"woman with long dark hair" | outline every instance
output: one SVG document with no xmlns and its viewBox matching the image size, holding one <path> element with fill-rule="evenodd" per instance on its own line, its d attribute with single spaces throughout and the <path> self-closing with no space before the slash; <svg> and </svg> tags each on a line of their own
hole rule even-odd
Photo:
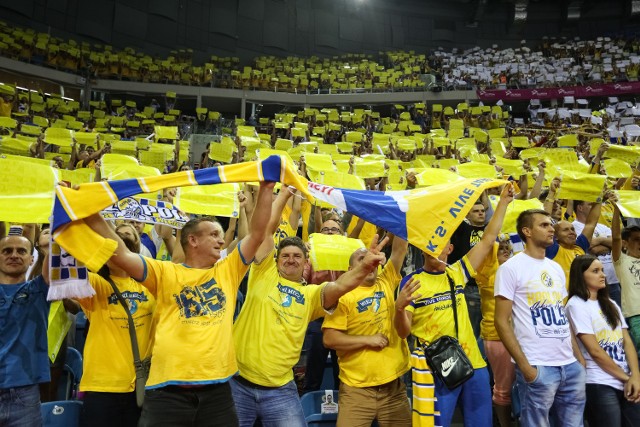
<svg viewBox="0 0 640 427">
<path fill-rule="evenodd" d="M 640 375 L 636 351 L 627 330 L 628 328 L 620 309 L 609 297 L 608 289 L 602 264 L 597 258 L 591 255 L 583 255 L 575 258 L 570 268 L 569 300 L 566 306 L 566 311 L 578 340 L 579 346 L 586 361 L 587 372 L 586 379 L 586 390 L 587 398 L 585 416 L 591 426 L 629 427 L 640 426 Z"/>
</svg>

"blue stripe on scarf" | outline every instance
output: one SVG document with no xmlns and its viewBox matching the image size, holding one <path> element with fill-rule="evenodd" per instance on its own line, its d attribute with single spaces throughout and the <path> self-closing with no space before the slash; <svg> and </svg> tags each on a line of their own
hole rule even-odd
<svg viewBox="0 0 640 427">
<path fill-rule="evenodd" d="M 222 182 L 220 178 L 218 167 L 212 167 L 208 168 L 195 170 L 193 172 L 196 181 L 199 185 L 203 185 L 218 184 Z"/>
<path fill-rule="evenodd" d="M 129 196 L 137 194 L 144 192 L 141 187 L 137 179 L 125 179 L 123 180 L 119 180 L 111 181 L 108 183 L 110 187 L 115 193 L 119 201 L 120 200 Z"/>
<path fill-rule="evenodd" d="M 58 198 L 57 193 L 54 200 L 53 215 L 53 222 L 52 229 L 55 230 L 59 227 L 72 221 L 70 217 L 65 210 L 62 205 Z"/>
<path fill-rule="evenodd" d="M 280 178 L 282 161 L 280 156 L 270 156 L 262 162 L 262 171 L 265 181 L 279 182 Z"/>
<path fill-rule="evenodd" d="M 391 232 L 402 239 L 407 240 L 406 214 L 400 210 L 397 202 L 391 197 L 377 191 L 369 191 L 341 189 L 346 205 L 347 211 L 365 220 Z"/>
</svg>

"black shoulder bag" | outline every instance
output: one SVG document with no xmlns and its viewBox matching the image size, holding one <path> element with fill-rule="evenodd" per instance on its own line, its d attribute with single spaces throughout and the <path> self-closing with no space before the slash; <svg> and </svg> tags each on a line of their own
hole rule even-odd
<svg viewBox="0 0 640 427">
<path fill-rule="evenodd" d="M 111 278 L 107 277 L 106 279 L 112 287 L 120 303 L 123 307 L 128 317 L 128 327 L 131 341 L 132 351 L 134 359 L 134 365 L 136 377 L 135 386 L 136 400 L 138 407 L 142 407 L 144 400 L 145 387 L 150 368 L 150 358 L 147 358 L 141 361 L 134 321 L 126 301 Z"/>
<path fill-rule="evenodd" d="M 456 338 L 450 336 L 444 335 L 428 345 L 423 344 L 423 350 L 429 366 L 433 372 L 445 385 L 449 390 L 453 390 L 464 383 L 474 375 L 474 369 L 468 357 L 457 339 L 458 335 L 457 301 L 455 293 L 455 286 L 453 281 L 449 274 L 445 273 L 450 284 L 451 300 L 454 315 Z"/>
</svg>

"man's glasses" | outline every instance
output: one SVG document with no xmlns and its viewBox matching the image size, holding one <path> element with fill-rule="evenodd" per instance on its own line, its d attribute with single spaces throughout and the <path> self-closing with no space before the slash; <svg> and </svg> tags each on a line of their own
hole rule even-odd
<svg viewBox="0 0 640 427">
<path fill-rule="evenodd" d="M 323 227 L 321 230 L 322 233 L 327 233 L 336 234 L 340 233 L 341 230 L 339 228 L 335 227 Z"/>
</svg>

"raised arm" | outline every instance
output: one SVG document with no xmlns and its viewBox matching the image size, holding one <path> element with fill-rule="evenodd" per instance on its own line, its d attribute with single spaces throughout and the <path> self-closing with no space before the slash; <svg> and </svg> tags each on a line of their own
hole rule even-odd
<svg viewBox="0 0 640 427">
<path fill-rule="evenodd" d="M 411 302 L 421 297 L 421 294 L 416 293 L 420 287 L 420 282 L 412 277 L 402 286 L 395 304 L 394 326 L 400 338 L 406 338 L 410 333 L 413 313 L 411 311 L 407 311 L 406 308 Z"/>
<path fill-rule="evenodd" d="M 268 222 L 265 226 L 265 237 L 256 253 L 255 258 L 258 263 L 262 261 L 273 249 L 274 245 L 272 237 L 276 231 L 279 225 L 283 209 L 292 194 L 288 191 L 288 187 L 283 185 L 272 206 L 271 215 Z"/>
<path fill-rule="evenodd" d="M 612 254 L 612 258 L 614 262 L 617 262 L 620 257 L 622 250 L 621 228 L 621 224 L 620 213 L 618 206 L 614 202 L 614 209 L 613 214 L 611 232 L 612 230 L 612 246 L 611 250 Z"/>
<path fill-rule="evenodd" d="M 249 234 L 240 242 L 240 249 L 244 259 L 248 261 L 253 259 L 257 254 L 258 250 L 268 234 L 267 231 L 271 217 L 272 209 L 272 195 L 275 182 L 261 182 L 257 198 L 255 209 L 252 216 L 250 225 Z"/>
<path fill-rule="evenodd" d="M 481 241 L 477 244 L 468 252 L 467 257 L 471 265 L 474 270 L 478 269 L 488 254 L 497 238 L 503 223 L 507 207 L 514 197 L 514 192 L 513 185 L 509 182 L 503 189 L 497 206 L 491 220 L 486 227 Z"/>
<path fill-rule="evenodd" d="M 392 243 L 392 249 L 389 260 L 388 262 L 392 263 L 396 272 L 400 272 L 404 262 L 405 257 L 407 253 L 408 247 L 408 242 L 400 237 L 394 235 Z"/>
<path fill-rule="evenodd" d="M 139 281 L 144 277 L 145 267 L 143 260 L 139 255 L 130 251 L 112 227 L 108 225 L 99 213 L 98 213 L 85 218 L 85 223 L 97 233 L 103 237 L 111 239 L 117 242 L 118 246 L 114 254 L 110 259 L 110 263 L 125 271 L 129 276 Z"/>
<path fill-rule="evenodd" d="M 528 194 L 527 199 L 531 199 L 536 198 L 540 195 L 545 176 L 545 171 L 546 165 L 544 161 L 540 161 L 538 164 L 538 174 L 536 180 L 532 189 Z"/>
<path fill-rule="evenodd" d="M 602 203 L 596 203 L 598 204 L 593 204 L 591 209 L 586 219 L 585 225 L 581 234 L 585 236 L 589 242 L 591 242 L 596 226 L 597 226 L 601 211 Z"/>
</svg>

